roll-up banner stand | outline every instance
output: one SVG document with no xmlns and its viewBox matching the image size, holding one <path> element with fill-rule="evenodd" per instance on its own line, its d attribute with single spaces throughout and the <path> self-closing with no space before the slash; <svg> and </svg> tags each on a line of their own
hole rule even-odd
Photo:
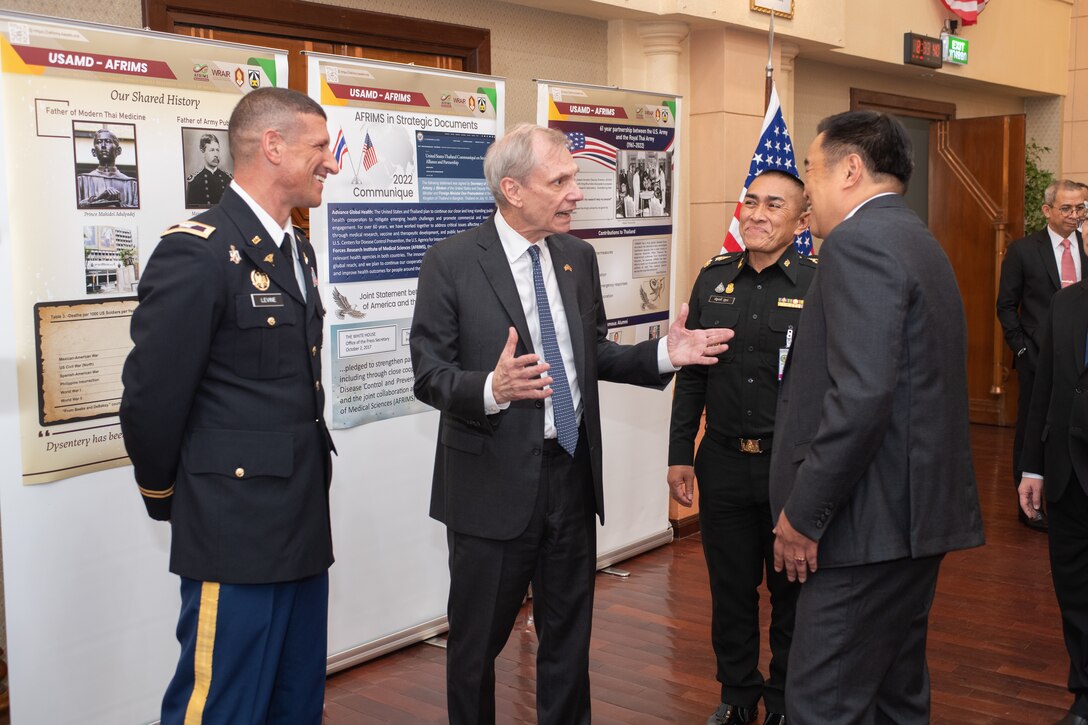
<svg viewBox="0 0 1088 725">
<path fill-rule="evenodd" d="M 503 79 L 414 66 L 308 53 L 308 93 L 326 109 L 330 138 L 341 171 L 326 181 L 322 206 L 311 212 L 311 239 L 325 271 L 321 286 L 327 321 L 323 366 L 328 394 L 326 415 L 338 450 L 331 496 L 336 559 L 330 582 L 330 665 L 338 669 L 444 631 L 448 576 L 445 528 L 427 516 L 439 414 L 415 399 L 408 343 L 419 268 L 424 252 L 437 241 L 482 223 L 495 208 L 483 178 L 483 155 L 504 127 L 505 93 Z"/>
<path fill-rule="evenodd" d="M 674 185 L 678 177 L 680 97 L 658 93 L 543 80 L 538 81 L 537 123 L 565 132 L 579 169 L 577 181 L 585 197 L 574 214 L 571 233 L 591 243 L 596 249 L 610 338 L 626 345 L 667 335 L 673 274 L 674 213 L 679 203 Z M 606 566 L 672 540 L 672 530 L 668 521 L 667 450 L 672 388 L 664 393 L 615 384 L 601 384 L 601 402 L 604 456 L 606 524 L 598 531 L 598 565 Z"/>
<path fill-rule="evenodd" d="M 226 132 L 230 113 L 241 96 L 254 88 L 286 84 L 287 56 L 280 51 L 23 14 L 0 13 L 0 285 L 6 297 L 0 308 L 0 438 L 0 502 L 12 719 L 18 723 L 136 723 L 157 719 L 162 694 L 176 664 L 178 645 L 173 636 L 179 607 L 178 578 L 168 572 L 169 527 L 147 517 L 128 464 L 116 415 L 121 395 L 121 366 L 131 346 L 128 329 L 140 275 L 163 230 L 213 204 L 218 182 L 232 169 Z"/>
</svg>

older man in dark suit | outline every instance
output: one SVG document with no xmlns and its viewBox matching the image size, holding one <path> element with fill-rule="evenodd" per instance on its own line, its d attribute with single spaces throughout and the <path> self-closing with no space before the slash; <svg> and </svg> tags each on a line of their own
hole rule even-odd
<svg viewBox="0 0 1088 725">
<path fill-rule="evenodd" d="M 229 130 L 237 177 L 217 207 L 167 230 L 147 264 L 131 329 L 134 346 L 124 366 L 120 420 L 139 489 L 150 517 L 171 523 L 170 570 L 181 577 L 181 609 L 177 631 L 181 652 L 177 669 L 163 699 L 161 722 L 321 724 L 327 641 L 328 569 L 333 561 L 328 502 L 331 440 L 324 421 L 320 363 L 323 320 L 313 247 L 291 224 L 291 208 L 319 206 L 326 177 L 337 172 L 322 107 L 303 94 L 280 87 L 250 91 L 233 110 Z"/>
<path fill-rule="evenodd" d="M 410 342 L 417 398 L 441 410 L 430 514 L 448 527 L 450 575 L 447 687 L 449 716 L 452 724 L 495 722 L 494 660 L 504 646 L 530 581 L 539 646 L 537 660 L 537 719 L 544 725 L 590 723 L 589 651 L 596 552 L 594 515 L 604 516 L 598 380 L 664 387 L 677 366 L 714 363 L 732 332 L 725 330 L 686 330 L 686 304 L 665 339 L 625 347 L 609 341 L 594 247 L 567 233 L 581 193 L 575 179 L 577 168 L 562 133 L 523 123 L 490 147 L 483 168 L 499 208 L 483 225 L 435 244 L 423 258 Z"/>
<path fill-rule="evenodd" d="M 775 567 L 802 582 L 786 686 L 788 721 L 793 725 L 875 722 L 929 723 L 929 685 L 925 654 L 928 617 L 944 552 L 981 545 L 983 536 L 968 433 L 965 318 L 953 270 L 940 245 L 902 199 L 913 168 L 909 137 L 897 121 L 883 113 L 848 112 L 822 120 L 805 161 L 812 233 L 825 238 L 819 270 L 808 293 L 784 378 L 775 429 L 770 482 L 772 511 L 776 514 Z"/>
<path fill-rule="evenodd" d="M 1041 510 L 1044 494 L 1050 514 L 1049 545 L 1053 581 L 1062 617 L 1066 645 L 1070 660 L 1068 687 L 1074 696 L 1073 705 L 1058 725 L 1088 725 L 1088 377 L 1088 282 L 1081 282 L 1055 293 L 1047 316 L 1036 332 L 1038 355 L 1034 387 L 1027 422 L 1022 461 L 1025 474 L 1019 487 L 1021 508 L 1029 517 Z"/>
<path fill-rule="evenodd" d="M 1014 355 L 1014 366 L 1017 371 L 1019 386 L 1017 417 L 1013 451 L 1013 469 L 1014 485 L 1018 485 L 1022 475 L 1021 455 L 1039 348 L 1039 332 L 1054 293 L 1082 279 L 1088 261 L 1078 227 L 1084 207 L 1084 192 L 1081 184 L 1062 179 L 1049 185 L 1044 192 L 1043 214 L 1047 221 L 1046 227 L 1011 243 L 1006 250 L 1002 265 L 996 305 L 997 315 L 1007 342 Z M 1018 514 L 1021 521 L 1031 528 L 1045 531 L 1047 526 L 1046 514 L 1040 509 L 1034 517 L 1027 517 L 1021 509 Z"/>
</svg>

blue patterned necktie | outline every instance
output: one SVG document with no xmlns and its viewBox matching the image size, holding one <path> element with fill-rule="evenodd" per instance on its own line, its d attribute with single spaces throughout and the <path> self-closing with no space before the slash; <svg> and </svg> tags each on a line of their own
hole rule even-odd
<svg viewBox="0 0 1088 725">
<path fill-rule="evenodd" d="M 571 391 L 556 336 L 554 325 L 543 279 L 538 247 L 531 244 L 528 249 L 532 263 L 533 278 L 543 351 L 544 360 L 550 364 L 549 374 L 553 380 L 551 386 L 553 393 L 551 397 L 554 421 L 557 431 L 559 444 L 573 457 L 578 443 L 578 429 Z"/>
</svg>

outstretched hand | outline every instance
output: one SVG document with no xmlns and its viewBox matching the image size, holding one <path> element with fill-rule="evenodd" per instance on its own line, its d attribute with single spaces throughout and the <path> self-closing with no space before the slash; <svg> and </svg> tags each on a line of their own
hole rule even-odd
<svg viewBox="0 0 1088 725">
<path fill-rule="evenodd" d="M 722 328 L 688 330 L 685 325 L 689 310 L 687 303 L 682 303 L 679 314 L 670 326 L 667 338 L 667 347 L 669 358 L 674 367 L 682 367 L 688 365 L 711 365 L 718 362 L 717 356 L 728 350 L 727 341 L 733 338 L 734 334 L 733 330 Z"/>
<path fill-rule="evenodd" d="M 533 399 L 545 399 L 553 393 L 549 386 L 553 378 L 542 375 L 551 367 L 547 362 L 540 362 L 540 356 L 535 353 L 514 357 L 518 336 L 514 327 L 510 327 L 507 341 L 501 354 L 492 377 L 492 391 L 496 402 L 502 405 L 514 400 Z"/>
</svg>

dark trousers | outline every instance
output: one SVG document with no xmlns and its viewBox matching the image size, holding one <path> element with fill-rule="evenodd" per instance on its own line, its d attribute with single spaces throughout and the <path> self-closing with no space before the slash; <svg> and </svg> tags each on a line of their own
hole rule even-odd
<svg viewBox="0 0 1088 725">
<path fill-rule="evenodd" d="M 538 640 L 537 661 L 537 722 L 543 725 L 590 724 L 589 652 L 596 559 L 596 529 L 592 477 L 586 439 L 583 435 L 573 460 L 552 441 L 546 442 L 535 509 L 526 531 L 513 540 L 495 540 L 449 531 L 450 594 L 448 603 L 447 682 L 448 714 L 452 725 L 490 724 L 495 722 L 495 660 L 507 641 L 527 589 L 532 583 L 534 620 Z"/>
<path fill-rule="evenodd" d="M 1071 711 L 1088 719 L 1088 498 L 1075 475 L 1069 482 L 1060 500 L 1052 503 L 1048 510 L 1050 518 L 1049 543 L 1053 582 L 1062 617 L 1064 637 L 1070 660 L 1068 686 L 1075 698 Z"/>
<path fill-rule="evenodd" d="M 181 610 L 176 634 L 182 649 L 177 669 L 163 699 L 161 725 L 201 722 L 205 725 L 321 725 L 324 698 L 327 640 L 328 577 L 325 573 L 298 581 L 269 584 L 221 584 L 181 578 Z"/>
<path fill-rule="evenodd" d="M 918 559 L 902 559 L 874 564 L 831 568 L 821 567 L 802 585 L 797 604 L 797 617 L 787 679 L 787 715 L 790 725 L 869 725 L 877 723 L 900 725 L 925 725 L 929 723 L 929 674 L 925 656 L 928 619 L 943 555 Z"/>
<path fill-rule="evenodd" d="M 721 701 L 753 709 L 763 697 L 768 712 L 785 714 L 786 673 L 794 624 L 795 606 L 800 586 L 789 582 L 785 574 L 775 572 L 773 565 L 773 527 L 768 498 L 768 481 L 770 453 L 748 454 L 732 450 L 708 433 L 701 443 L 695 463 L 700 499 L 700 530 L 708 571 L 712 600 L 712 641 L 717 663 L 717 678 L 721 684 Z M 769 638 L 772 657 L 766 682 L 758 668 L 760 649 L 759 586 L 766 575 L 772 606 Z"/>
<path fill-rule="evenodd" d="M 1032 390 L 1034 383 L 1034 370 L 1026 362 L 1017 368 L 1018 381 L 1019 385 L 1016 422 L 1013 449 L 1013 467 L 1014 489 L 1018 488 L 1023 473 L 1020 461 L 1025 435 L 1027 418 L 1029 413 Z M 1016 506 L 1019 511 L 1019 497 L 1017 493 Z M 1033 472 L 1042 475 L 1042 471 Z"/>
</svg>

